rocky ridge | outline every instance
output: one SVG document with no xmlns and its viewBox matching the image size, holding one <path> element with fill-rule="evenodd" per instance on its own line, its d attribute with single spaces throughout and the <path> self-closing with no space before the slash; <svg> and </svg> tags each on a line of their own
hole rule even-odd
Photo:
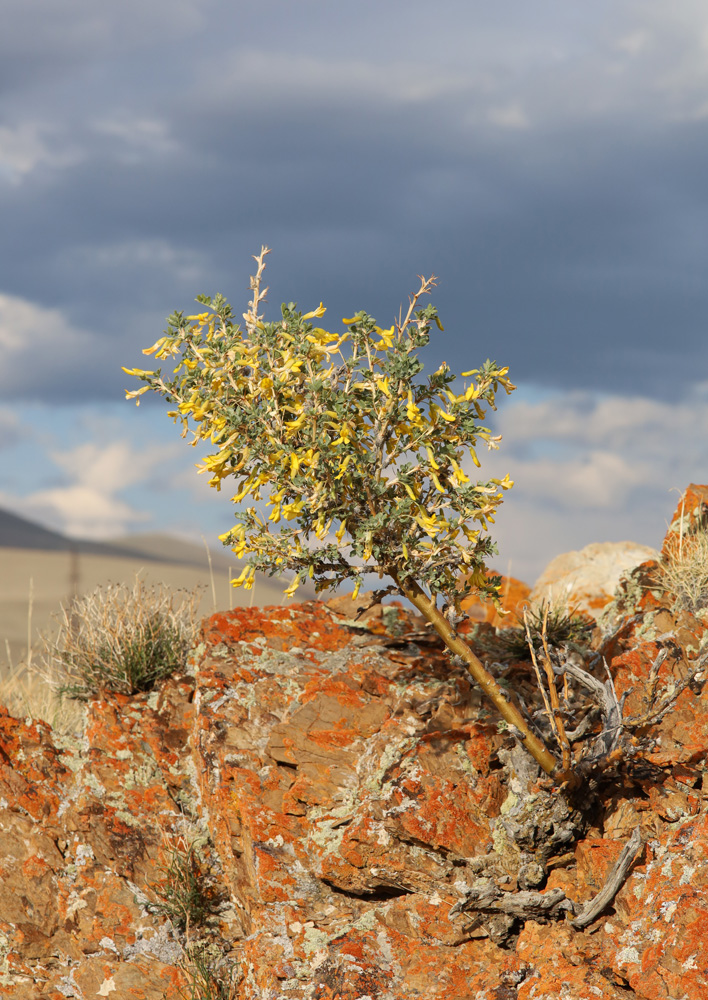
<svg viewBox="0 0 708 1000">
<path fill-rule="evenodd" d="M 463 668 L 455 665 L 421 619 L 396 607 L 344 600 L 236 610 L 206 619 L 187 673 L 170 678 L 149 695 L 108 695 L 88 703 L 85 732 L 62 738 L 42 722 L 16 719 L 0 708 L 0 991 L 7 999 L 238 997 L 244 1000 L 468 1000 L 696 999 L 708 995 L 708 781 L 708 717 L 702 697 L 708 618 L 704 610 L 680 608 L 662 585 L 657 562 L 649 560 L 625 575 L 595 630 L 583 663 L 603 682 L 605 658 L 629 726 L 613 757 L 587 776 L 580 790 L 555 789 L 485 704 Z M 493 625 L 478 614 L 459 628 L 527 707 L 534 703 L 534 676 L 528 660 L 501 660 Z M 707 526 L 708 486 L 687 489 L 664 545 Z M 201 901 L 200 919 L 175 911 L 175 890 L 191 886 Z M 605 907 L 594 917 L 586 907 L 611 878 Z M 612 873 L 629 841 L 632 855 L 612 883 Z M 195 961 L 212 990 L 197 985 Z"/>
</svg>

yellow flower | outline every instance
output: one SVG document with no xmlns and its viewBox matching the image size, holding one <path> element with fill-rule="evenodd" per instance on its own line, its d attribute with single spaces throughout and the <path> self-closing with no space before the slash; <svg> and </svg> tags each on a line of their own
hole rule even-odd
<svg viewBox="0 0 708 1000">
<path fill-rule="evenodd" d="M 319 318 L 323 316 L 326 311 L 326 307 L 324 307 L 322 301 L 319 306 L 316 310 L 309 312 L 303 315 L 303 320 L 307 320 L 313 318 Z"/>
<path fill-rule="evenodd" d="M 344 459 L 339 468 L 339 474 L 335 477 L 335 481 L 341 479 L 348 465 L 351 461 L 353 457 L 352 455 L 347 455 Z M 342 440 L 341 438 L 338 440 Z"/>
<path fill-rule="evenodd" d="M 294 431 L 300 429 L 306 421 L 306 414 L 302 413 L 294 420 L 292 421 L 285 421 L 285 425 L 290 431 Z"/>
<path fill-rule="evenodd" d="M 298 500 L 285 505 L 282 509 L 283 516 L 288 520 L 290 520 L 298 516 L 302 511 L 304 504 L 304 500 Z"/>
<path fill-rule="evenodd" d="M 376 332 L 381 335 L 381 341 L 375 342 L 373 346 L 378 350 L 387 349 L 393 345 L 394 329 L 394 325 L 390 329 L 384 330 L 378 327 L 375 328 Z"/>
<path fill-rule="evenodd" d="M 412 390 L 409 390 L 406 411 L 407 419 L 416 427 L 424 426 L 424 422 L 421 411 L 414 401 Z"/>
<path fill-rule="evenodd" d="M 140 405 L 140 400 L 136 397 L 138 397 L 148 391 L 152 387 L 148 386 L 145 386 L 137 390 L 130 391 L 126 391 L 126 399 L 130 399 L 135 398 L 136 400 L 136 405 Z"/>
<path fill-rule="evenodd" d="M 434 538 L 437 534 L 448 526 L 446 520 L 439 521 L 435 513 L 431 516 L 422 512 L 414 517 L 416 521 L 430 537 Z"/>
<path fill-rule="evenodd" d="M 436 488 L 439 492 L 444 493 L 445 491 L 440 482 L 436 474 L 431 472 L 431 477 L 434 484 Z"/>
<path fill-rule="evenodd" d="M 352 440 L 353 428 L 350 423 L 345 423 L 338 426 L 334 425 L 335 429 L 339 431 L 339 437 L 335 439 L 332 443 L 334 445 L 342 443 L 348 443 Z"/>
<path fill-rule="evenodd" d="M 245 584 L 246 579 L 251 575 L 252 572 L 255 577 L 255 571 L 249 566 L 245 566 L 238 578 L 235 578 L 232 582 L 232 586 L 236 588 L 241 586 Z"/>
<path fill-rule="evenodd" d="M 453 475 L 459 486 L 465 483 L 470 481 L 469 477 L 467 476 L 457 462 L 453 459 L 451 459 L 451 463 L 454 471 Z"/>
<path fill-rule="evenodd" d="M 503 480 L 498 479 L 494 477 L 491 481 L 495 483 L 505 490 L 512 488 L 515 482 L 511 481 L 508 474 L 506 474 Z"/>
</svg>

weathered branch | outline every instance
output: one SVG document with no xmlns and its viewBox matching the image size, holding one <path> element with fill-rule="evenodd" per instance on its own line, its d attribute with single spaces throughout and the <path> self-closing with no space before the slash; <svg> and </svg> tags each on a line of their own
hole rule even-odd
<svg viewBox="0 0 708 1000">
<path fill-rule="evenodd" d="M 582 929 L 594 921 L 612 901 L 624 882 L 628 872 L 644 847 L 639 826 L 634 831 L 611 870 L 605 884 L 602 889 L 593 899 L 588 902 L 577 917 L 570 922 L 577 929 Z"/>
<path fill-rule="evenodd" d="M 476 880 L 465 892 L 464 898 L 458 901 L 449 911 L 450 918 L 460 913 L 473 911 L 491 914 L 498 913 L 525 920 L 532 919 L 542 923 L 562 917 L 566 913 L 575 911 L 574 905 L 560 888 L 552 889 L 546 892 L 527 890 L 515 892 L 507 892 L 498 887 L 491 878 L 482 878 Z"/>
</svg>

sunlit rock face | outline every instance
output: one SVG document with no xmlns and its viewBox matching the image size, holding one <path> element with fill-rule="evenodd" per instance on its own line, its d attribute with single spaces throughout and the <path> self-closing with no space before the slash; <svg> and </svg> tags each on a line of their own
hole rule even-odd
<svg viewBox="0 0 708 1000">
<path fill-rule="evenodd" d="M 592 642 L 606 662 L 627 717 L 646 714 L 650 688 L 669 693 L 692 670 L 696 676 L 662 717 L 632 731 L 625 756 L 571 795 L 551 786 L 422 619 L 398 608 L 344 600 L 232 611 L 206 619 L 188 671 L 137 697 L 108 695 L 88 703 L 85 733 L 61 737 L 42 722 L 22 721 L 0 710 L 0 996 L 25 1000 L 107 997 L 156 1000 L 190 995 L 196 945 L 214 983 L 231 981 L 231 997 L 252 1000 L 428 1000 L 540 1000 L 641 997 L 656 1000 L 708 997 L 708 823 L 703 775 L 708 753 L 708 724 L 699 669 L 708 618 L 680 607 L 657 583 L 656 563 L 642 558 L 613 589 Z M 530 662 L 500 663 L 491 653 L 495 624 L 484 613 L 458 627 L 493 671 L 534 710 L 542 704 Z M 195 876 L 205 901 L 199 920 L 167 915 L 165 886 L 188 888 L 185 869 L 175 877 L 174 857 L 191 843 L 199 858 Z M 639 827 L 644 846 L 607 907 L 585 930 L 570 920 L 602 889 L 632 832 Z M 683 518 L 702 517 L 700 487 L 693 487 Z M 590 668 L 605 679 L 603 664 Z"/>
<path fill-rule="evenodd" d="M 587 614 L 597 619 L 611 602 L 623 575 L 630 573 L 640 564 L 657 560 L 659 553 L 650 547 L 630 542 L 592 543 L 581 550 L 561 554 L 551 561 L 537 581 L 529 596 L 529 603 L 537 604 L 544 600 L 553 604 L 562 604 Z"/>
</svg>

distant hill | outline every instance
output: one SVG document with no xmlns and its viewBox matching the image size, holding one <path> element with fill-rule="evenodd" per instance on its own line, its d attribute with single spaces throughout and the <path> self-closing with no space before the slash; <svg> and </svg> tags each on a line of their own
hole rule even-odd
<svg viewBox="0 0 708 1000">
<path fill-rule="evenodd" d="M 165 535 L 155 534 L 135 535 L 106 542 L 71 538 L 5 510 L 0 510 L 0 548 L 26 549 L 53 552 L 74 552 L 80 554 L 156 561 L 184 565 L 203 566 L 207 564 L 206 548 Z M 218 568 L 234 565 L 234 560 L 217 553 L 212 553 L 212 562 L 223 559 L 225 563 Z"/>
<path fill-rule="evenodd" d="M 138 573 L 147 586 L 163 586 L 172 591 L 199 592 L 199 616 L 234 607 L 280 605 L 286 602 L 283 592 L 292 578 L 292 572 L 275 579 L 258 572 L 253 590 L 233 589 L 231 580 L 238 576 L 244 564 L 227 550 L 207 550 L 206 546 L 162 534 L 137 534 L 104 542 L 70 538 L 6 511 L 0 510 L 0 680 L 9 667 L 27 661 L 28 632 L 35 652 L 40 648 L 39 633 L 54 628 L 55 615 L 77 595 L 87 594 L 99 587 L 122 583 L 132 586 Z M 317 598 L 314 588 L 309 581 L 298 590 L 297 600 L 311 600 Z"/>
<path fill-rule="evenodd" d="M 141 553 L 143 557 L 164 562 L 176 562 L 183 565 L 204 567 L 208 565 L 207 549 L 205 544 L 193 543 L 170 535 L 158 533 L 147 533 L 130 535 L 110 540 L 110 545 L 123 553 Z M 214 550 L 209 545 L 209 552 L 214 570 L 227 571 L 236 567 L 236 559 L 227 548 Z"/>
</svg>

